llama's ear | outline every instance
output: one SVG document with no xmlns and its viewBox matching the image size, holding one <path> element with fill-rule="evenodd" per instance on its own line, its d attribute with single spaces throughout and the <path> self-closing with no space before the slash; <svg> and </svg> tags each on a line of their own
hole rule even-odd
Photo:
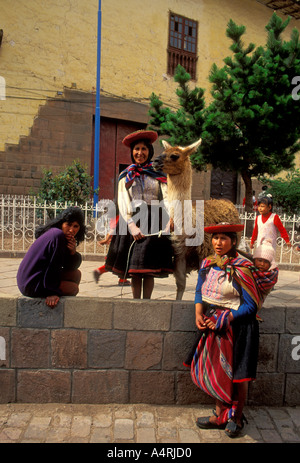
<svg viewBox="0 0 300 463">
<path fill-rule="evenodd" d="M 201 144 L 202 142 L 202 138 L 200 138 L 200 139 L 187 147 L 187 149 L 191 152 L 188 154 L 191 154 L 195 152 Z"/>
<path fill-rule="evenodd" d="M 166 140 L 162 140 L 162 144 L 164 148 L 164 149 L 171 148 L 171 146 Z"/>
</svg>

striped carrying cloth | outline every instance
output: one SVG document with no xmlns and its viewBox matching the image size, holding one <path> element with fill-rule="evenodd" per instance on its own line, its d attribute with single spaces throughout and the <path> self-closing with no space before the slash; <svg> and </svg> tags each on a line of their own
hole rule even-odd
<svg viewBox="0 0 300 463">
<path fill-rule="evenodd" d="M 167 179 L 166 175 L 161 172 L 158 172 L 153 169 L 151 161 L 150 163 L 146 164 L 143 166 L 139 166 L 136 164 L 132 164 L 125 169 L 119 176 L 119 180 L 125 177 L 126 177 L 125 182 L 126 188 L 128 189 L 131 187 L 135 177 L 139 177 L 143 174 L 149 175 L 150 176 L 163 183 L 167 183 Z"/>
<path fill-rule="evenodd" d="M 226 403 L 231 403 L 232 399 L 233 377 L 232 367 L 233 353 L 233 340 L 232 329 L 228 320 L 229 310 L 216 309 L 211 311 L 203 318 L 212 320 L 216 325 L 216 330 L 208 330 L 203 333 L 195 352 L 191 367 L 191 373 L 193 382 L 205 392 L 212 397 Z"/>
</svg>

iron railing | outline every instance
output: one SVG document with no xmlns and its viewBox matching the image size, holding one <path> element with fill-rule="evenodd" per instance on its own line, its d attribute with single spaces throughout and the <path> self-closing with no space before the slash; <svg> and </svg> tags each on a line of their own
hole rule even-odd
<svg viewBox="0 0 300 463">
<path fill-rule="evenodd" d="M 72 204 L 64 202 L 44 203 L 39 203 L 35 197 L 27 196 L 22 196 L 0 195 L 0 251 L 26 252 L 34 240 L 34 232 L 38 225 L 44 224 L 50 217 L 55 216 Z M 105 215 L 107 205 L 109 201 L 101 200 L 95 207 L 91 201 L 80 206 L 85 216 L 85 224 L 87 228 L 87 233 L 84 241 L 77 250 L 85 255 L 104 255 L 107 251 L 107 246 L 98 246 L 98 241 L 105 236 L 109 229 L 109 222 Z M 277 240 L 278 244 L 276 259 L 278 263 L 300 264 L 300 217 L 297 215 L 291 215 L 279 212 L 279 215 L 283 224 L 287 230 L 292 244 L 291 249 L 287 246 L 283 239 L 279 236 Z M 242 238 L 243 245 L 248 249 L 257 212 L 247 213 L 242 206 L 236 205 L 239 212 L 241 221 L 245 226 Z"/>
</svg>

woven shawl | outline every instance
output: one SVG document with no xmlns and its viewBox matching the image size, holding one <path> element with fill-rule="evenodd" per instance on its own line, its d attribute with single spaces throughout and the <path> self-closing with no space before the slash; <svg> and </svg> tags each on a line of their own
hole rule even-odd
<svg viewBox="0 0 300 463">
<path fill-rule="evenodd" d="M 135 177 L 139 177 L 143 174 L 148 175 L 152 177 L 158 181 L 163 183 L 167 183 L 167 178 L 165 174 L 164 173 L 155 171 L 152 166 L 152 165 L 151 161 L 150 163 L 143 165 L 145 166 L 140 166 L 136 164 L 132 164 L 125 169 L 119 176 L 119 182 L 122 178 L 126 177 L 125 182 L 126 189 L 129 189 L 131 187 Z"/>
<path fill-rule="evenodd" d="M 201 270 L 208 268 L 215 265 L 224 270 L 229 277 L 230 281 L 233 278 L 237 283 L 243 287 L 254 301 L 260 310 L 264 299 L 270 291 L 277 281 L 278 275 L 278 269 L 271 270 L 264 272 L 259 271 L 251 262 L 244 258 L 238 256 L 231 258 L 225 255 L 226 256 L 210 256 L 202 261 L 200 269 Z"/>
</svg>

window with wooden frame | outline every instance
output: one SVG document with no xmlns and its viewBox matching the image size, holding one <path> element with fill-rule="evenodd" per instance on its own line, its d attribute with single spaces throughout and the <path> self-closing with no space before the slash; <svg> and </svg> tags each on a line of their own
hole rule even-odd
<svg viewBox="0 0 300 463">
<path fill-rule="evenodd" d="M 168 51 L 168 65 L 167 74 L 173 75 L 178 64 L 182 65 L 189 74 L 193 80 L 196 80 L 197 49 L 198 22 L 176 14 L 171 12 L 170 11 L 169 22 L 169 34 Z"/>
</svg>

